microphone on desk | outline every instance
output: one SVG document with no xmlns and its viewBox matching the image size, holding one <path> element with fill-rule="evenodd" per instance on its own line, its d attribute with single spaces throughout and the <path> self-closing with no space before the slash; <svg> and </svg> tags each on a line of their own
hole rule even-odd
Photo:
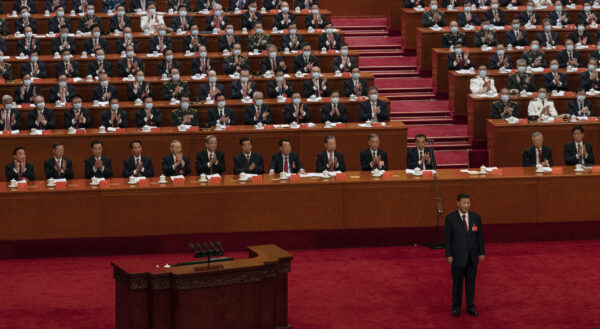
<svg viewBox="0 0 600 329">
<path fill-rule="evenodd" d="M 201 252 L 200 256 L 203 257 L 207 255 L 207 251 L 204 250 L 206 249 L 203 249 L 201 244 L 198 242 L 197 241 L 196 245 L 200 251 Z"/>
<path fill-rule="evenodd" d="M 216 241 L 216 243 L 220 250 L 223 254 L 225 253 L 223 248 L 220 242 L 221 241 Z"/>
</svg>

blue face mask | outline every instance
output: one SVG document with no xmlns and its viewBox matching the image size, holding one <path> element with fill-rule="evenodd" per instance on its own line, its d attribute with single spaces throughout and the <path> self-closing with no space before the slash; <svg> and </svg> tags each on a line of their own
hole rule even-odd
<svg viewBox="0 0 600 329">
<path fill-rule="evenodd" d="M 501 100 L 506 103 L 507 102 L 509 101 L 509 95 L 501 95 Z"/>
</svg>

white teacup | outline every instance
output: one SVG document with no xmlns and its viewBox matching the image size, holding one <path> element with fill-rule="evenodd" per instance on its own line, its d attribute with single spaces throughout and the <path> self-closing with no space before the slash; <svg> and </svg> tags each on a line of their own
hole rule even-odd
<svg viewBox="0 0 600 329">
<path fill-rule="evenodd" d="M 284 179 L 288 177 L 287 176 L 286 172 L 282 171 L 280 174 L 280 179 Z"/>
<path fill-rule="evenodd" d="M 149 132 L 151 130 L 149 126 L 148 125 L 144 125 L 142 128 L 143 132 Z"/>
<path fill-rule="evenodd" d="M 367 127 L 372 127 L 372 121 L 371 120 L 367 120 L 365 123 Z"/>
<path fill-rule="evenodd" d="M 164 175 L 160 175 L 159 178 L 159 183 L 166 183 L 166 176 Z"/>
<path fill-rule="evenodd" d="M 50 177 L 47 181 L 47 185 L 50 186 L 55 186 L 55 179 L 51 178 Z"/>
<path fill-rule="evenodd" d="M 247 176 L 245 172 L 241 172 L 239 175 L 240 180 L 244 180 L 248 177 Z"/>
<path fill-rule="evenodd" d="M 323 54 L 327 53 L 327 49 L 328 48 L 324 47 L 321 49 L 321 51 Z"/>
<path fill-rule="evenodd" d="M 330 121 L 326 121 L 325 123 L 325 127 L 328 128 L 332 127 L 331 126 L 331 122 Z"/>
<path fill-rule="evenodd" d="M 93 76 L 91 75 L 87 75 L 86 78 L 87 81 L 93 81 Z"/>
<path fill-rule="evenodd" d="M 541 172 L 545 171 L 544 170 L 543 166 L 541 164 L 537 164 L 539 165 L 536 165 L 536 172 L 540 173 Z"/>
<path fill-rule="evenodd" d="M 259 53 L 259 49 L 256 48 L 252 51 L 254 51 L 254 54 L 258 54 Z"/>
<path fill-rule="evenodd" d="M 289 54 L 290 52 L 290 50 L 287 46 L 284 50 L 285 55 L 286 54 Z"/>
<path fill-rule="evenodd" d="M 580 171 L 583 170 L 583 165 L 581 164 L 576 164 L 576 170 Z"/>
<path fill-rule="evenodd" d="M 207 175 L 204 173 L 203 172 L 200 176 L 200 181 L 207 181 Z"/>
<path fill-rule="evenodd" d="M 329 178 L 330 176 L 329 170 L 328 172 L 327 170 L 323 172 L 323 178 Z"/>
<path fill-rule="evenodd" d="M 104 133 L 106 132 L 106 128 L 104 126 L 100 126 L 98 130 L 99 133 Z"/>
<path fill-rule="evenodd" d="M 10 187 L 11 188 L 17 187 L 17 182 L 14 178 L 10 180 L 9 188 Z"/>
<path fill-rule="evenodd" d="M 135 177 L 134 176 L 130 176 L 129 179 L 129 183 L 135 183 L 136 181 Z"/>
<path fill-rule="evenodd" d="M 98 184 L 99 182 L 98 178 L 94 176 L 91 178 L 91 183 L 94 184 Z"/>
<path fill-rule="evenodd" d="M 74 134 L 76 131 L 74 127 L 72 126 L 71 125 L 68 129 L 68 134 Z"/>
</svg>

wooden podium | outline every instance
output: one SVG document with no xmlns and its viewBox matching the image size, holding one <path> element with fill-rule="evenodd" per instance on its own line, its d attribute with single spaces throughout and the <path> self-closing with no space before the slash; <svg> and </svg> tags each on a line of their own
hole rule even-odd
<svg viewBox="0 0 600 329">
<path fill-rule="evenodd" d="M 146 263 L 131 261 L 112 263 L 116 285 L 116 329 L 123 329 L 245 329 L 291 329 L 287 317 L 287 277 L 291 267 L 292 255 L 275 245 L 248 246 L 250 258 L 216 263 L 173 267 L 168 268 L 151 266 Z"/>
</svg>

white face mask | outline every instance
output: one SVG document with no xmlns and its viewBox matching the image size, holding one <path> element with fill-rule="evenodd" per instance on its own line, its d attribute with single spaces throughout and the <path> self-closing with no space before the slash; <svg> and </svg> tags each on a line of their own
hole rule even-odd
<svg viewBox="0 0 600 329">
<path fill-rule="evenodd" d="M 186 110 L 189 108 L 189 103 L 187 102 L 182 102 L 181 105 L 181 109 L 185 111 Z"/>
<path fill-rule="evenodd" d="M 87 10 L 87 14 L 91 16 L 94 15 L 94 10 Z"/>
<path fill-rule="evenodd" d="M 219 108 L 224 108 L 226 104 L 226 102 L 224 101 L 219 101 L 217 105 L 218 105 Z"/>
<path fill-rule="evenodd" d="M 25 79 L 27 80 L 23 80 L 23 84 L 27 87 L 31 85 L 32 80 L 30 79 Z"/>
<path fill-rule="evenodd" d="M 338 104 L 339 100 L 339 98 L 337 97 L 331 97 L 331 102 L 334 104 Z"/>
<path fill-rule="evenodd" d="M 45 107 L 45 103 L 43 102 L 41 102 L 36 105 L 36 106 L 38 110 L 43 110 Z"/>
<path fill-rule="evenodd" d="M 148 10 L 151 15 L 155 15 L 156 13 L 156 9 L 152 9 L 154 8 Z"/>
<path fill-rule="evenodd" d="M 111 110 L 116 111 L 119 109 L 119 104 L 114 103 L 116 104 L 111 104 Z"/>
<path fill-rule="evenodd" d="M 226 32 L 228 35 L 232 35 L 234 31 L 233 29 L 227 29 Z"/>
<path fill-rule="evenodd" d="M 207 52 L 205 51 L 203 51 L 199 53 L 199 55 L 201 58 L 205 58 L 207 56 Z"/>
<path fill-rule="evenodd" d="M 152 109 L 153 107 L 153 103 L 146 103 L 145 106 L 146 109 Z"/>
<path fill-rule="evenodd" d="M 376 101 L 378 98 L 378 94 L 370 94 L 369 96 L 371 101 Z"/>
<path fill-rule="evenodd" d="M 145 77 L 143 76 L 137 76 L 136 79 L 137 77 L 137 82 L 140 83 L 142 83 L 144 81 Z"/>
<path fill-rule="evenodd" d="M 123 17 L 125 15 L 125 11 L 118 11 L 117 14 L 119 17 Z"/>
<path fill-rule="evenodd" d="M 108 81 L 106 80 L 102 80 L 104 81 L 100 81 L 100 83 L 101 87 L 105 88 L 108 87 Z"/>
</svg>

